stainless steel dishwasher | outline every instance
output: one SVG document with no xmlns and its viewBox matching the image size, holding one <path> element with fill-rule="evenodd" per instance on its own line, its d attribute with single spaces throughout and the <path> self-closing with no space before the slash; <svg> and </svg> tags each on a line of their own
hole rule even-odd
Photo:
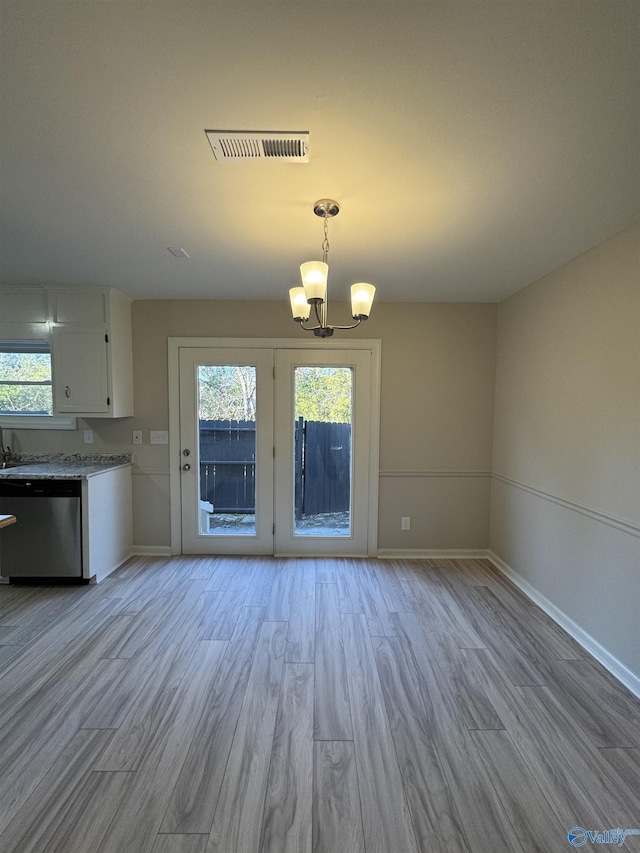
<svg viewBox="0 0 640 853">
<path fill-rule="evenodd" d="M 17 522 L 2 531 L 0 543 L 0 576 L 18 582 L 82 582 L 81 487 L 81 480 L 0 479 L 0 514 L 11 514 L 17 517 Z"/>
</svg>

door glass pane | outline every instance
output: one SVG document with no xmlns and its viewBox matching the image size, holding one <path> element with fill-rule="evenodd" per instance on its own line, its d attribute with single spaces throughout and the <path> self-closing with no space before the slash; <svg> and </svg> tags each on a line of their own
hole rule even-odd
<svg viewBox="0 0 640 853">
<path fill-rule="evenodd" d="M 252 366 L 222 365 L 198 365 L 198 432 L 199 454 L 199 527 L 201 535 L 256 535 L 255 498 L 256 447 L 256 368 Z"/>
<path fill-rule="evenodd" d="M 352 369 L 348 367 L 296 367 L 294 373 L 295 405 L 294 476 L 294 529 L 296 535 L 342 537 L 351 535 L 351 464 L 352 388 L 353 382 Z"/>
</svg>

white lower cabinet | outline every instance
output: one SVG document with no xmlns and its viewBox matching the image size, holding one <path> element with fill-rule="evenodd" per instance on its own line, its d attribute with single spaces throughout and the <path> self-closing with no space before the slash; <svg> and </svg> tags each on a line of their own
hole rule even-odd
<svg viewBox="0 0 640 853">
<path fill-rule="evenodd" d="M 82 556 L 83 578 L 99 581 L 106 577 L 131 556 L 132 546 L 132 501 L 131 470 L 128 466 L 108 470 L 90 477 L 82 481 L 81 509 L 82 517 Z"/>
</svg>

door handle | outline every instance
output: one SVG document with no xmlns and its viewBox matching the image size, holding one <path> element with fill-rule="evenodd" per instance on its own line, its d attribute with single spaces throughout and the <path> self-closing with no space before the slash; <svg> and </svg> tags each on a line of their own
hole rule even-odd
<svg viewBox="0 0 640 853">
<path fill-rule="evenodd" d="M 187 463 L 182 466 L 182 470 L 184 471 L 188 471 L 191 469 L 191 465 L 188 463 Z"/>
</svg>

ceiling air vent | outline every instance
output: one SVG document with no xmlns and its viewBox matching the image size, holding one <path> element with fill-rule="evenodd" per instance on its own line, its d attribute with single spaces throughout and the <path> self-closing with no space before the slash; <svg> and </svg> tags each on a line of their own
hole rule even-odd
<svg viewBox="0 0 640 853">
<path fill-rule="evenodd" d="M 309 162 L 309 131 L 294 132 L 205 130 L 216 160 L 223 161 L 256 160 L 261 159 L 277 161 Z"/>
</svg>

